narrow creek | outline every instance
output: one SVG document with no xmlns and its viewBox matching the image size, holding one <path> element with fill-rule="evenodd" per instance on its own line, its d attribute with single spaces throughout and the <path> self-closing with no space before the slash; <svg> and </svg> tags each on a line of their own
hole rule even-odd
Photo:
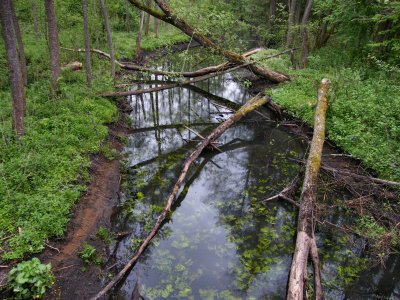
<svg viewBox="0 0 400 300">
<path fill-rule="evenodd" d="M 271 112 L 263 108 L 226 131 L 220 139 L 218 147 L 221 151 L 209 150 L 202 154 L 201 159 L 192 167 L 169 220 L 163 226 L 140 260 L 117 288 L 113 299 L 138 299 L 139 294 L 146 299 L 284 299 L 286 292 L 287 282 L 294 246 L 297 212 L 291 204 L 279 201 L 264 203 L 262 200 L 277 193 L 284 188 L 299 171 L 299 166 L 287 158 L 303 158 L 307 144 L 277 125 Z M 152 228 L 179 173 L 185 157 L 199 140 L 196 132 L 204 136 L 214 128 L 216 124 L 229 117 L 231 110 L 226 108 L 227 100 L 241 104 L 251 97 L 246 88 L 235 79 L 246 74 L 241 71 L 234 74 L 227 74 L 196 84 L 195 88 L 182 87 L 128 98 L 133 109 L 131 116 L 133 130 L 125 150 L 128 160 L 128 173 L 123 182 L 123 197 L 120 205 L 115 208 L 112 221 L 114 232 L 130 232 L 111 246 L 115 267 L 122 266 L 132 255 L 135 248 Z M 364 240 L 327 227 L 321 227 L 317 234 L 321 257 L 323 282 L 327 299 L 367 299 L 376 297 L 395 299 L 400 296 L 399 259 L 395 257 L 391 259 L 392 266 L 385 269 L 377 266 L 374 270 L 365 270 L 366 260 L 363 256 Z M 158 69 L 173 70 L 182 68 L 181 55 L 175 54 L 158 60 L 155 64 Z M 334 203 L 348 197 L 347 193 L 333 189 L 319 191 L 326 201 Z M 346 224 L 346 214 L 331 214 L 326 217 L 329 222 L 336 224 Z M 151 83 L 136 83 L 132 89 L 154 86 L 161 77 L 151 76 Z M 209 65 L 211 61 L 203 61 L 203 65 Z"/>
</svg>

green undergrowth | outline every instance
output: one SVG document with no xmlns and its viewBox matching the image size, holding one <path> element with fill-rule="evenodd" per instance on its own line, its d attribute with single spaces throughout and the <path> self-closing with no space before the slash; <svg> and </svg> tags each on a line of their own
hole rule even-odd
<svg viewBox="0 0 400 300">
<path fill-rule="evenodd" d="M 330 106 L 327 116 L 327 137 L 346 152 L 363 161 L 366 166 L 376 171 L 380 177 L 400 181 L 400 97 L 399 74 L 391 72 L 373 65 L 367 60 L 354 60 L 342 49 L 326 48 L 310 55 L 308 68 L 300 70 L 291 69 L 287 59 L 278 59 L 264 60 L 265 64 L 274 69 L 291 75 L 291 81 L 280 85 L 276 88 L 268 91 L 274 100 L 286 109 L 290 114 L 303 120 L 309 125 L 313 125 L 313 115 L 317 97 L 317 90 L 321 79 L 325 77 L 332 81 L 332 86 L 330 94 Z M 269 54 L 260 54 L 264 57 Z"/>
</svg>

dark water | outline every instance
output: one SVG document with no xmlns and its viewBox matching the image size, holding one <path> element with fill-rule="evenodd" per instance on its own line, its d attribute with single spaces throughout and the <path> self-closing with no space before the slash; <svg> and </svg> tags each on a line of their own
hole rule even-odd
<svg viewBox="0 0 400 300">
<path fill-rule="evenodd" d="M 218 141 L 221 152 L 214 150 L 207 150 L 191 169 L 169 220 L 164 225 L 143 256 L 119 287 L 116 298 L 133 300 L 139 294 L 145 299 L 284 299 L 294 245 L 296 221 L 296 209 L 285 202 L 262 202 L 262 200 L 277 193 L 284 188 L 299 171 L 299 167 L 287 158 L 302 158 L 306 148 L 302 141 L 281 129 L 267 110 L 261 109 L 225 132 Z M 123 204 L 115 211 L 114 226 L 116 231 L 128 231 L 132 233 L 114 246 L 116 260 L 121 266 L 130 258 L 134 249 L 152 228 L 180 171 L 184 159 L 198 141 L 198 136 L 186 127 L 204 136 L 214 128 L 216 124 L 229 117 L 232 111 L 224 107 L 226 103 L 225 98 L 240 104 L 251 97 L 247 91 L 235 81 L 232 73 L 197 84 L 197 89 L 179 88 L 130 98 L 132 125 L 135 129 L 125 150 L 128 156 L 129 174 L 124 181 L 125 189 Z M 317 232 L 321 258 L 323 282 L 327 299 L 375 299 L 380 297 L 394 299 L 399 299 L 399 258 L 394 257 L 387 269 L 366 270 L 366 261 L 362 257 L 363 240 L 324 227 Z M 341 201 L 347 194 L 335 191 L 322 191 L 321 195 L 328 201 Z M 332 213 L 327 218 L 332 224 L 346 224 L 346 218 Z M 149 84 L 137 84 L 132 89 L 149 87 Z M 157 66 L 170 69 L 171 65 L 166 66 L 162 62 Z"/>
</svg>

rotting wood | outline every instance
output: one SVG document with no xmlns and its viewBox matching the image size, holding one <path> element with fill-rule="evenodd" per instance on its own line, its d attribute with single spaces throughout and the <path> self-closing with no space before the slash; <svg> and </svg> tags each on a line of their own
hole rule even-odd
<svg viewBox="0 0 400 300">
<path fill-rule="evenodd" d="M 205 139 L 200 142 L 196 148 L 187 158 L 183 166 L 183 168 L 167 200 L 165 207 L 157 219 L 155 225 L 145 240 L 141 244 L 134 255 L 119 273 L 96 295 L 90 299 L 95 300 L 105 296 L 110 289 L 114 287 L 134 265 L 143 252 L 149 244 L 158 231 L 163 222 L 166 218 L 171 210 L 171 208 L 175 201 L 180 188 L 188 172 L 190 167 L 208 145 L 219 137 L 232 125 L 257 108 L 263 105 L 269 101 L 267 97 L 261 97 L 258 95 L 248 101 L 233 115 L 228 119 L 222 123 L 209 134 Z"/>
<path fill-rule="evenodd" d="M 246 59 L 241 55 L 232 51 L 222 48 L 201 32 L 190 25 L 184 20 L 174 15 L 167 3 L 163 0 L 154 0 L 162 11 L 161 12 L 146 5 L 139 0 L 129 0 L 130 3 L 139 9 L 144 11 L 163 21 L 172 25 L 191 37 L 202 45 L 212 48 L 227 58 L 231 62 L 238 64 L 246 63 Z M 256 65 L 250 65 L 250 69 L 256 74 L 276 83 L 283 82 L 289 80 L 289 76 L 270 70 L 262 66 L 254 64 Z"/>
<path fill-rule="evenodd" d="M 314 265 L 319 265 L 318 253 L 316 249 L 310 249 L 315 246 L 315 239 L 314 235 L 315 221 L 315 213 L 314 208 L 316 200 L 317 180 L 320 167 L 323 145 L 325 138 L 325 125 L 326 113 L 328 106 L 328 101 L 327 96 L 331 83 L 328 79 L 322 79 L 318 93 L 318 101 L 314 119 L 314 132 L 306 167 L 302 191 L 301 193 L 296 242 L 295 251 L 293 256 L 289 279 L 289 284 L 287 296 L 287 300 L 299 300 L 303 299 L 304 292 L 305 272 L 309 256 L 311 253 Z M 323 297 L 320 281 L 319 266 L 314 269 L 314 281 L 315 299 L 323 299 Z"/>
</svg>

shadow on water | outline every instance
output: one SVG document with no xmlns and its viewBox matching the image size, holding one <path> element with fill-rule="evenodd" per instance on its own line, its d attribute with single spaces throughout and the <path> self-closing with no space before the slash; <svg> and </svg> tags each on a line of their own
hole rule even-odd
<svg viewBox="0 0 400 300">
<path fill-rule="evenodd" d="M 220 151 L 206 150 L 190 171 L 170 217 L 139 261 L 119 286 L 113 297 L 119 299 L 158 299 L 284 299 L 294 244 L 297 213 L 295 208 L 284 202 L 264 203 L 260 201 L 279 192 L 299 172 L 298 165 L 288 160 L 288 157 L 302 158 L 306 150 L 300 140 L 277 127 L 268 111 L 261 108 L 262 115 L 255 113 L 226 131 L 218 141 Z M 189 127 L 204 136 L 232 113 L 231 108 L 241 104 L 250 97 L 247 91 L 236 82 L 232 74 L 226 74 L 198 84 L 193 88 L 183 87 L 128 98 L 133 110 L 131 114 L 133 129 L 125 150 L 128 156 L 129 172 L 125 180 L 124 199 L 115 212 L 113 223 L 115 231 L 126 231 L 131 233 L 113 245 L 114 257 L 117 267 L 122 266 L 131 256 L 135 248 L 152 228 L 179 173 L 184 159 L 198 141 L 198 137 Z M 391 265 L 388 269 L 365 270 L 365 260 L 362 256 L 363 241 L 358 238 L 322 228 L 317 234 L 321 254 L 323 282 L 327 299 L 363 299 L 399 296 L 399 258 L 391 258 Z M 346 195 L 339 191 L 323 191 L 324 195 L 333 201 L 343 199 Z M 346 217 L 335 213 L 327 217 L 330 222 L 341 225 L 346 223 Z M 146 83 L 137 83 L 132 89 L 154 86 L 159 78 L 154 77 Z M 169 63 L 161 62 L 157 67 L 172 69 L 171 57 Z"/>
</svg>

